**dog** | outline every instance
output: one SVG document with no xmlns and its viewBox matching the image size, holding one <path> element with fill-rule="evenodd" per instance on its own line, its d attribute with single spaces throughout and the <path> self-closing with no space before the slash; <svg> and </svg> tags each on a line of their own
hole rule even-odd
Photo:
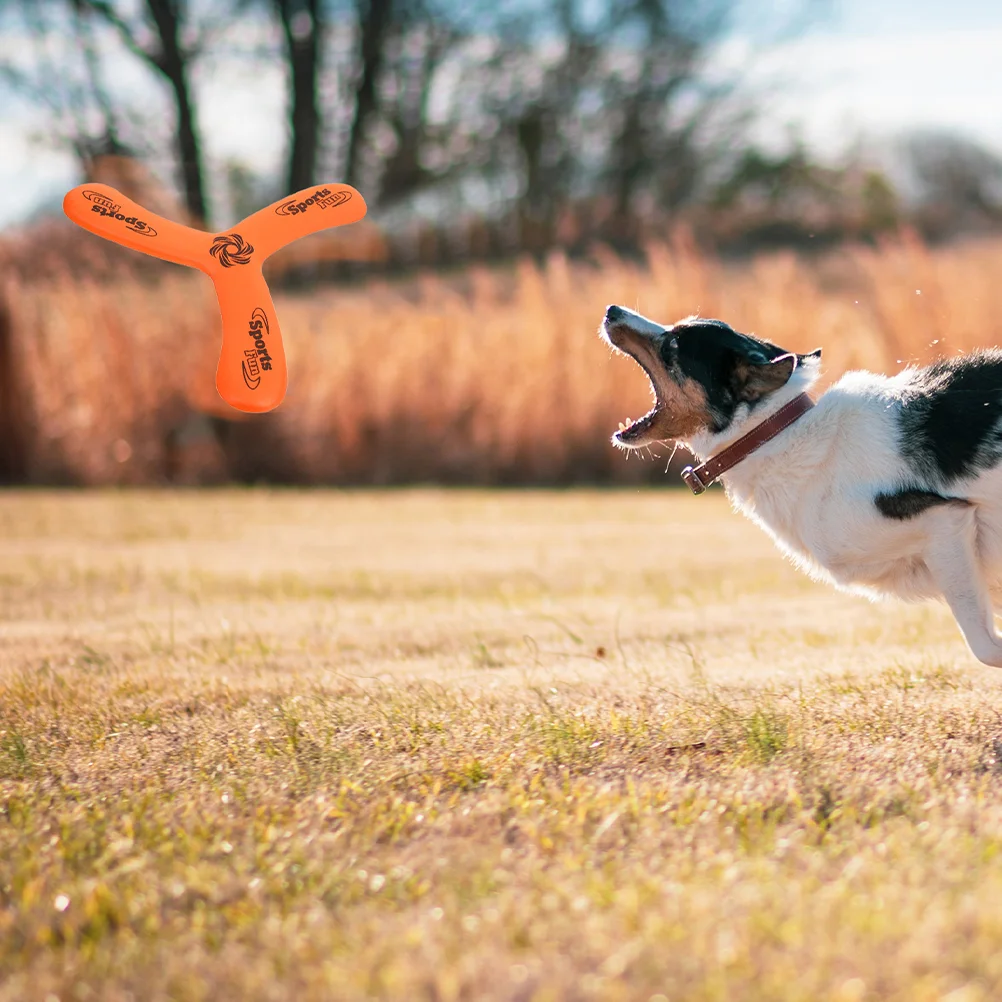
<svg viewBox="0 0 1002 1002">
<path fill-rule="evenodd" d="M 642 418 L 621 425 L 612 442 L 622 449 L 636 449 L 663 441 L 682 445 L 705 463 L 682 474 L 698 494 L 719 474 L 731 504 L 764 529 L 790 558 L 813 578 L 868 597 L 939 598 L 947 602 L 973 655 L 987 666 L 1002 667 L 1002 638 L 995 627 L 992 593 L 1002 585 L 1002 350 L 990 349 L 885 376 L 863 371 L 850 371 L 814 401 L 806 393 L 820 376 L 821 350 L 801 355 L 735 330 L 722 321 L 692 317 L 666 327 L 620 306 L 609 306 L 600 333 L 613 348 L 638 362 L 650 379 L 656 402 Z"/>
</svg>

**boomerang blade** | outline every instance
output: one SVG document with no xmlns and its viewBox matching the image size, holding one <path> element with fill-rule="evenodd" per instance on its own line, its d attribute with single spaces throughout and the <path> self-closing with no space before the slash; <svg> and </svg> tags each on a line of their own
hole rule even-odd
<svg viewBox="0 0 1002 1002">
<path fill-rule="evenodd" d="M 95 183 L 81 185 L 68 192 L 63 199 L 63 212 L 76 224 L 100 237 L 149 255 L 205 271 L 207 254 L 213 235 L 164 218 L 148 211 L 111 186 Z"/>
<path fill-rule="evenodd" d="M 304 189 L 248 216 L 235 229 L 257 248 L 263 259 L 295 240 L 329 228 L 354 223 L 365 216 L 367 208 L 361 195 L 351 186 L 340 184 L 325 184 L 314 188 Z"/>
<path fill-rule="evenodd" d="M 266 281 L 259 269 L 243 278 L 241 283 L 218 283 L 216 287 L 223 322 L 222 343 L 216 374 L 216 388 L 223 399 L 238 410 L 251 413 L 262 413 L 276 408 L 285 397 L 288 382 L 285 352 L 277 316 Z"/>
</svg>

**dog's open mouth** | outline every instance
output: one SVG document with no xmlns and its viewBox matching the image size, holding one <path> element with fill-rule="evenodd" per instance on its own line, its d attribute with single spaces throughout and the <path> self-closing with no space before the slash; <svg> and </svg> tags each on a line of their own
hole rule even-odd
<svg viewBox="0 0 1002 1002">
<path fill-rule="evenodd" d="M 616 444 L 626 447 L 632 447 L 646 444 L 657 438 L 650 435 L 662 410 L 661 402 L 657 397 L 656 389 L 652 379 L 651 384 L 655 399 L 655 404 L 646 414 L 636 419 L 629 419 L 620 423 L 619 428 L 613 435 L 613 439 Z"/>
<path fill-rule="evenodd" d="M 650 410 L 639 418 L 622 422 L 613 436 L 613 443 L 624 448 L 638 448 L 670 437 L 667 427 L 668 410 L 658 383 L 668 375 L 661 372 L 664 365 L 659 353 L 659 345 L 664 329 L 618 307 L 609 307 L 602 330 L 605 338 L 612 347 L 635 360 L 648 377 L 655 403 Z"/>
</svg>

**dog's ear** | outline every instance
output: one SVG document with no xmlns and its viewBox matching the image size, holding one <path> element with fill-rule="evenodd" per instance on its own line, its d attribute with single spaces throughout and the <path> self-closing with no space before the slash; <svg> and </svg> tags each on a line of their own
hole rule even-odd
<svg viewBox="0 0 1002 1002">
<path fill-rule="evenodd" d="M 755 402 L 786 384 L 790 378 L 798 363 L 797 356 L 791 353 L 781 355 L 772 359 L 757 349 L 738 356 L 733 372 L 733 385 L 737 399 L 748 402 Z"/>
<path fill-rule="evenodd" d="M 808 360 L 820 360 L 822 356 L 822 349 L 819 348 L 805 354 L 801 354 L 798 356 L 801 362 Z"/>
</svg>

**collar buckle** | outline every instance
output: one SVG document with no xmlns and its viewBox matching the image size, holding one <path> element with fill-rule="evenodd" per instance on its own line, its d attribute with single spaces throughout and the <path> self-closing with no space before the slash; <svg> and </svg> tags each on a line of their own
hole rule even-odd
<svg viewBox="0 0 1002 1002">
<path fill-rule="evenodd" d="M 695 469 L 691 465 L 685 467 L 681 472 L 681 477 L 693 494 L 698 496 L 706 491 L 708 484 L 704 484 L 699 477 Z"/>
</svg>

